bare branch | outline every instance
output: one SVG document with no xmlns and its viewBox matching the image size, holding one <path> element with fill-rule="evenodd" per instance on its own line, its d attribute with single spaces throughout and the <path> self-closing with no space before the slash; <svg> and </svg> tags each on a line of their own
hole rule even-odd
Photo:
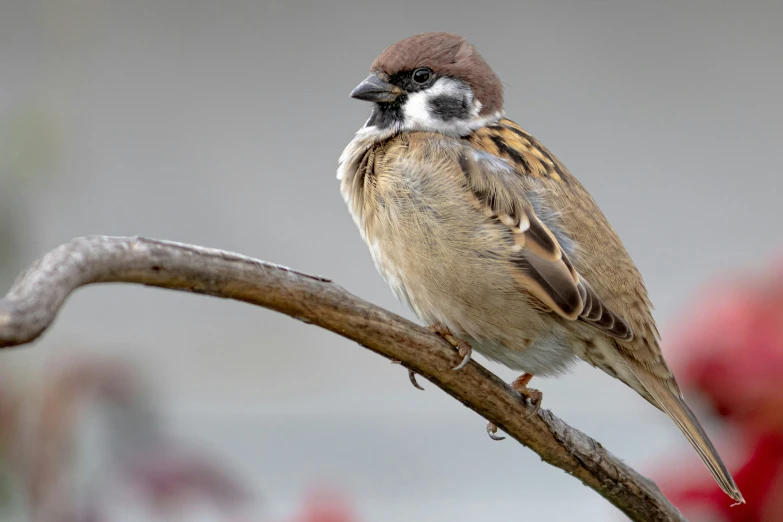
<svg viewBox="0 0 783 522">
<path fill-rule="evenodd" d="M 545 461 L 569 473 L 600 494 L 635 521 L 685 521 L 684 517 L 665 498 L 654 484 L 605 450 L 599 443 L 544 410 L 526 420 L 528 411 L 520 395 L 497 377 L 473 361 L 460 371 L 451 371 L 460 358 L 450 345 L 426 329 L 351 294 L 329 280 L 225 251 L 151 239 L 96 236 L 76 239 L 51 251 L 20 276 L 0 304 L 0 348 L 33 342 L 51 324 L 67 297 L 77 288 L 93 283 L 126 282 L 204 294 L 246 302 L 271 309 L 332 331 L 357 343 L 418 373 L 538 454 Z"/>
</svg>

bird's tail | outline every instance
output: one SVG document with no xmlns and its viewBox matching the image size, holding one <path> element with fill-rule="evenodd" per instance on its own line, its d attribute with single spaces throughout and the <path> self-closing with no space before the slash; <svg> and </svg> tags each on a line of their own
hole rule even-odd
<svg viewBox="0 0 783 522">
<path fill-rule="evenodd" d="M 672 389 L 662 380 L 641 369 L 632 368 L 633 373 L 654 400 L 656 405 L 670 417 L 692 445 L 723 491 L 738 503 L 745 503 L 743 496 L 702 426 L 676 389 Z"/>
</svg>

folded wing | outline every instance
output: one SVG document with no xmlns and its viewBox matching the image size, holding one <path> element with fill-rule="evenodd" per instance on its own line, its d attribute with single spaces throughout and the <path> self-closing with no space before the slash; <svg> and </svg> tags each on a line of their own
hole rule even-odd
<svg viewBox="0 0 783 522">
<path fill-rule="evenodd" d="M 516 171 L 501 158 L 478 150 L 465 144 L 459 152 L 458 160 L 468 186 L 486 215 L 511 231 L 514 243 L 511 257 L 514 276 L 521 286 L 548 308 L 567 320 L 580 320 L 617 339 L 628 341 L 633 338 L 633 332 L 627 323 L 604 304 L 587 281 L 579 275 L 553 232 L 537 215 L 530 188 Z"/>
</svg>

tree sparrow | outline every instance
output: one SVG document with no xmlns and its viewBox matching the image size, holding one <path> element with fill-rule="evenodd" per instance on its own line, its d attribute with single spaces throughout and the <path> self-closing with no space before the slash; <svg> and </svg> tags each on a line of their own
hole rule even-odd
<svg viewBox="0 0 783 522">
<path fill-rule="evenodd" d="M 700 423 L 685 402 L 660 349 L 658 333 L 643 280 L 622 243 L 588 192 L 554 155 L 517 124 L 503 116 L 503 85 L 474 47 L 463 38 L 451 33 L 427 33 L 408 38 L 389 47 L 372 63 L 370 75 L 352 91 L 351 97 L 374 103 L 370 117 L 342 153 L 338 172 L 343 196 L 378 269 L 398 298 L 409 305 L 421 319 L 458 349 L 464 360 L 455 370 L 467 364 L 472 349 L 523 374 L 512 386 L 538 406 L 542 394 L 525 386 L 533 375 L 554 375 L 565 371 L 578 357 L 623 382 L 669 416 L 688 439 L 724 491 L 737 502 L 745 501 Z"/>
</svg>

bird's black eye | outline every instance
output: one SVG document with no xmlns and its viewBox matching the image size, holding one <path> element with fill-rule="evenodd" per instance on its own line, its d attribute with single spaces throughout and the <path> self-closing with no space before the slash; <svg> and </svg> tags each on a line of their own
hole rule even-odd
<svg viewBox="0 0 783 522">
<path fill-rule="evenodd" d="M 415 84 L 423 84 L 430 80 L 432 74 L 430 68 L 419 68 L 414 70 L 412 74 L 412 78 Z"/>
</svg>

